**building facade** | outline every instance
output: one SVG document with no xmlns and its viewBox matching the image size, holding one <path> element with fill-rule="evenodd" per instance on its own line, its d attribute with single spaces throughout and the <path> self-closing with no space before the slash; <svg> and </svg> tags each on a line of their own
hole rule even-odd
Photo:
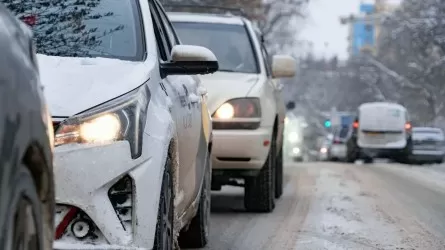
<svg viewBox="0 0 445 250">
<path fill-rule="evenodd" d="M 375 55 L 377 52 L 377 43 L 380 30 L 382 17 L 395 10 L 400 4 L 400 0 L 397 1 L 393 0 L 375 0 L 375 3 L 361 3 L 359 7 L 359 14 L 341 18 L 341 23 L 349 26 L 348 44 L 348 49 L 350 56 L 353 56 L 362 53 L 367 53 Z"/>
</svg>

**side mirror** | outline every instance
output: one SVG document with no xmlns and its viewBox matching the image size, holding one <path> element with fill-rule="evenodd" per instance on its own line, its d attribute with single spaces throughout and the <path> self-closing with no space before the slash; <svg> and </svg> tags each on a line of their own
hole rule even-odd
<svg viewBox="0 0 445 250">
<path fill-rule="evenodd" d="M 295 102 L 291 101 L 286 104 L 286 109 L 289 110 L 294 110 L 295 108 Z"/>
<path fill-rule="evenodd" d="M 295 76 L 296 70 L 296 63 L 295 59 L 290 56 L 286 55 L 274 55 L 272 61 L 272 74 L 274 78 L 280 78 L 291 77 Z"/>
<path fill-rule="evenodd" d="M 187 45 L 177 45 L 172 48 L 171 55 L 171 62 L 161 63 L 161 69 L 162 77 L 169 75 L 189 75 L 208 74 L 216 72 L 219 68 L 218 60 L 212 51 L 204 47 L 199 46 Z"/>
</svg>

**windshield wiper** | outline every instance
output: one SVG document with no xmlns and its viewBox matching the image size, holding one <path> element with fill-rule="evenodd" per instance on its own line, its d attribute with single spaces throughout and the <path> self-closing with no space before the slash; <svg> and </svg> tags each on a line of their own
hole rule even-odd
<svg viewBox="0 0 445 250">
<path fill-rule="evenodd" d="M 220 69 L 217 71 L 228 72 L 238 72 L 238 71 L 230 69 Z"/>
</svg>

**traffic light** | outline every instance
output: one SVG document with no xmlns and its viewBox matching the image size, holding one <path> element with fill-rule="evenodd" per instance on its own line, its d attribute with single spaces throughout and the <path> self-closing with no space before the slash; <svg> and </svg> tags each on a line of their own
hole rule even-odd
<svg viewBox="0 0 445 250">
<path fill-rule="evenodd" d="M 327 128 L 331 127 L 331 121 L 330 120 L 326 120 L 324 124 L 325 127 Z"/>
</svg>

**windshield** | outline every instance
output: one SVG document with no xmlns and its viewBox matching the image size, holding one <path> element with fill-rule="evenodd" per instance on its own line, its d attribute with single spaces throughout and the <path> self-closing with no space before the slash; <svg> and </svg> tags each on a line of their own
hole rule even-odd
<svg viewBox="0 0 445 250">
<path fill-rule="evenodd" d="M 137 2 L 133 0 L 106 0 L 84 1 L 49 1 L 45 2 L 29 0 L 8 2 L 4 4 L 19 18 L 32 27 L 37 50 L 37 53 L 53 56 L 78 57 L 100 57 L 115 58 L 127 60 L 143 60 L 143 54 L 142 39 Z"/>
<path fill-rule="evenodd" d="M 204 23 L 178 22 L 172 22 L 178 34 L 181 41 L 185 44 L 203 46 L 211 50 L 216 56 L 219 62 L 219 71 L 223 71 L 247 73 L 259 73 L 258 66 L 251 41 L 245 27 L 241 25 L 226 24 Z"/>
<path fill-rule="evenodd" d="M 348 136 L 349 127 L 344 126 L 340 128 L 336 133 L 336 137 L 344 139 L 345 138 Z"/>
</svg>

